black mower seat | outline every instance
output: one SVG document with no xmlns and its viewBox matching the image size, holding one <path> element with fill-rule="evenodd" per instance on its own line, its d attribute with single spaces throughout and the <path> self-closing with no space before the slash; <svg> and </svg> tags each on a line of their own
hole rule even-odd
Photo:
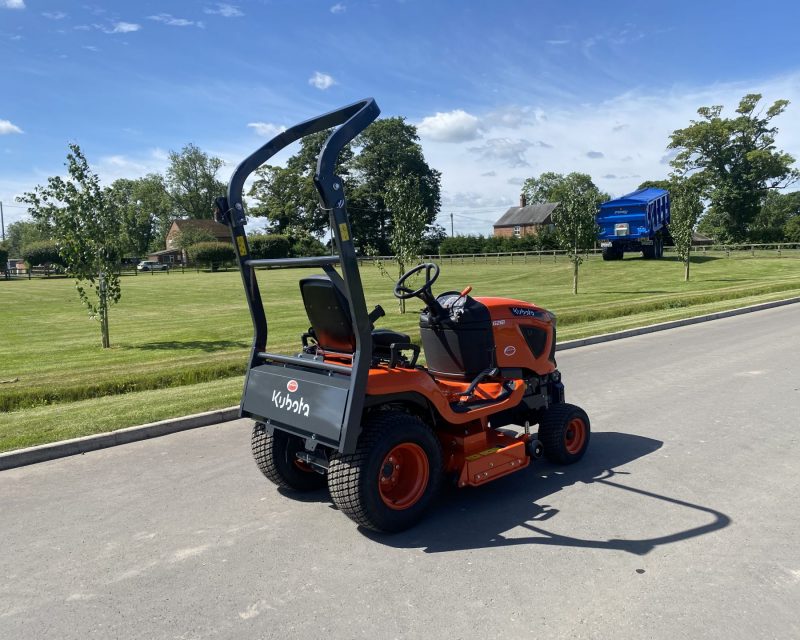
<svg viewBox="0 0 800 640">
<path fill-rule="evenodd" d="M 356 342 L 348 303 L 344 293 L 337 288 L 327 275 L 315 275 L 300 279 L 301 294 L 310 324 L 318 344 L 323 350 L 351 354 L 355 351 Z M 388 353 L 392 343 L 409 343 L 411 338 L 406 334 L 388 329 L 377 329 L 372 331 L 373 350 L 382 354 Z"/>
</svg>

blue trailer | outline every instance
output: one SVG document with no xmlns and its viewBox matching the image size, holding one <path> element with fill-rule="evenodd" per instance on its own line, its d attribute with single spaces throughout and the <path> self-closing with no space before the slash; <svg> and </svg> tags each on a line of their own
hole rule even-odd
<svg viewBox="0 0 800 640">
<path fill-rule="evenodd" d="M 664 242 L 668 235 L 668 227 L 670 220 L 670 199 L 668 191 L 656 188 L 645 188 L 606 202 L 600 205 L 596 220 L 599 227 L 598 237 L 604 260 L 615 260 L 622 259 L 625 252 L 641 252 L 645 259 L 662 258 Z"/>
</svg>

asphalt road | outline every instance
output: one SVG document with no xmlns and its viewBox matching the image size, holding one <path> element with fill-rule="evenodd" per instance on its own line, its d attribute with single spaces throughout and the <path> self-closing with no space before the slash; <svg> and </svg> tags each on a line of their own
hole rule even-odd
<svg viewBox="0 0 800 640">
<path fill-rule="evenodd" d="M 566 469 L 543 463 L 479 489 L 448 490 L 422 525 L 391 538 L 363 532 L 333 507 L 324 491 L 299 502 L 279 493 L 261 477 L 249 455 L 249 424 L 238 421 L 0 473 L 0 639 L 57 638 L 549 638 L 790 639 L 800 637 L 800 426 L 800 309 L 797 305 L 564 352 L 558 356 L 570 400 L 586 407 L 595 431 L 584 461 Z"/>
</svg>

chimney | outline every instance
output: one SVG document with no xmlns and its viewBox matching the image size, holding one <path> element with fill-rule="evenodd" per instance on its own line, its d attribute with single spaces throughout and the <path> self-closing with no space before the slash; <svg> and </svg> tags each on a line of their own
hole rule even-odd
<svg viewBox="0 0 800 640">
<path fill-rule="evenodd" d="M 520 206 L 521 208 L 526 206 L 526 197 L 524 193 L 520 195 Z"/>
</svg>

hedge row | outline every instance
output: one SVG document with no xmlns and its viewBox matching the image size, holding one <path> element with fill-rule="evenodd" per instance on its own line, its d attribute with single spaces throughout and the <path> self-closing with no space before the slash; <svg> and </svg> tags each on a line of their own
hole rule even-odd
<svg viewBox="0 0 800 640">
<path fill-rule="evenodd" d="M 462 254 L 495 253 L 534 251 L 558 249 L 558 245 L 553 234 L 548 232 L 543 232 L 537 235 L 530 235 L 519 237 L 484 236 L 480 235 L 474 236 L 456 236 L 443 239 L 439 247 L 438 253 L 442 255 Z"/>
</svg>

